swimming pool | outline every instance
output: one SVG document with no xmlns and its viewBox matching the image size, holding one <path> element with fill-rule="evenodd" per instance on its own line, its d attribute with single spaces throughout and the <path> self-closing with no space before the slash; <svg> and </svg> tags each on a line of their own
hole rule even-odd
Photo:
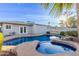
<svg viewBox="0 0 79 59">
<path fill-rule="evenodd" d="M 66 52 L 71 53 L 77 50 L 76 49 L 76 48 L 73 47 L 69 45 L 57 42 L 41 42 L 37 45 L 36 49 L 39 53 L 46 54 L 50 54 L 63 53 L 68 53 Z"/>
<path fill-rule="evenodd" d="M 5 45 L 16 45 L 20 44 L 24 42 L 28 42 L 36 40 L 41 41 L 49 41 L 50 39 L 48 38 L 52 35 L 39 35 L 41 36 L 37 36 L 25 37 L 21 37 L 9 40 L 5 41 L 4 44 Z"/>
<path fill-rule="evenodd" d="M 76 51 L 76 48 L 73 47 L 62 43 L 54 42 L 50 42 L 50 36 L 52 35 L 40 35 L 42 36 L 37 36 L 25 37 L 21 37 L 9 40 L 5 41 L 4 44 L 5 45 L 16 45 L 20 44 L 24 42 L 30 42 L 36 40 L 40 41 L 37 46 L 36 48 L 35 46 L 36 50 L 36 51 L 40 52 L 38 53 L 47 54 L 54 54 L 59 53 L 72 52 Z"/>
</svg>

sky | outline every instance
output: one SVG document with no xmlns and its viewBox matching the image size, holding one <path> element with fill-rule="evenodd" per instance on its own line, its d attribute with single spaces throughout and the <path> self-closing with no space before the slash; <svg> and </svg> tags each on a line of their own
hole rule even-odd
<svg viewBox="0 0 79 59">
<path fill-rule="evenodd" d="M 43 24 L 47 25 L 50 20 L 50 24 L 53 26 L 57 26 L 59 22 L 59 20 L 55 18 L 54 18 L 50 15 L 49 14 L 50 8 L 48 9 L 47 10 L 42 7 L 41 4 L 35 3 L 0 3 L 0 21 L 22 21 L 26 22 L 27 21 L 31 21 L 39 24 Z M 76 9 L 76 7 L 73 7 L 72 11 L 75 13 Z"/>
</svg>

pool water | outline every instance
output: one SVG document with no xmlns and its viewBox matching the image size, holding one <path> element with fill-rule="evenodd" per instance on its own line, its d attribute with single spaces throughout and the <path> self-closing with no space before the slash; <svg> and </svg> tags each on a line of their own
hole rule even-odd
<svg viewBox="0 0 79 59">
<path fill-rule="evenodd" d="M 35 36 L 27 37 L 22 37 L 9 40 L 5 41 L 4 44 L 5 45 L 16 45 L 20 44 L 24 42 L 28 42 L 36 40 L 41 41 L 49 41 L 50 39 L 48 38 L 52 35 L 43 35 L 39 36 Z"/>
<path fill-rule="evenodd" d="M 36 48 L 37 51 L 43 54 L 52 54 L 61 53 L 65 53 L 70 52 L 68 53 L 73 52 L 77 49 L 73 47 L 65 44 L 52 42 L 53 43 L 49 42 L 42 42 L 38 44 Z"/>
</svg>

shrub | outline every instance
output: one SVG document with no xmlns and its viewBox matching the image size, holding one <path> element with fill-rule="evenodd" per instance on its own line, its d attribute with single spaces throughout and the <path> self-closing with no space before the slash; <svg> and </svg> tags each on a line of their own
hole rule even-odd
<svg viewBox="0 0 79 59">
<path fill-rule="evenodd" d="M 1 51 L 3 43 L 4 38 L 3 33 L 0 32 L 0 51 Z"/>
<path fill-rule="evenodd" d="M 65 32 L 60 32 L 60 36 L 61 35 L 65 36 Z"/>
<path fill-rule="evenodd" d="M 60 35 L 68 36 L 66 35 L 71 36 L 77 37 L 78 36 L 78 32 L 76 31 L 68 31 L 64 32 L 60 32 Z"/>
<path fill-rule="evenodd" d="M 49 30 L 48 32 L 47 30 L 46 34 L 50 34 Z"/>
</svg>

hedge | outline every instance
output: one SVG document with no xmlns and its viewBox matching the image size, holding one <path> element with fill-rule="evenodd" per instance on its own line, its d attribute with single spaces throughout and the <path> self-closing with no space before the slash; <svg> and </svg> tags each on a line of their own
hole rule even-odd
<svg viewBox="0 0 79 59">
<path fill-rule="evenodd" d="M 72 36 L 77 37 L 78 36 L 78 32 L 76 31 L 67 31 L 65 32 L 60 32 L 60 35 L 66 36 L 69 35 L 67 36 Z"/>
</svg>

